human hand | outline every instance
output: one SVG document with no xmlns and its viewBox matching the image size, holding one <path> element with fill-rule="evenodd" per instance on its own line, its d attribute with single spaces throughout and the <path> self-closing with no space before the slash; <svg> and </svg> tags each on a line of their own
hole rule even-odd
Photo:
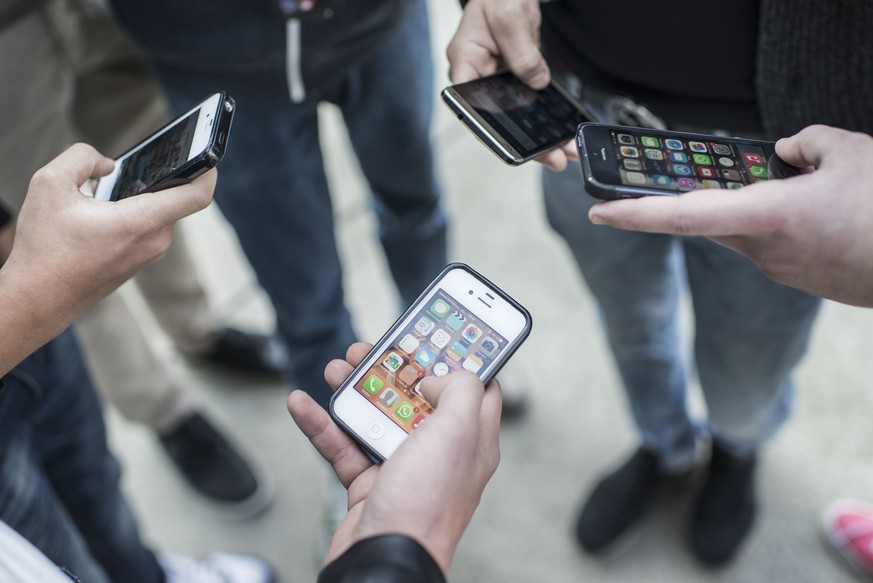
<svg viewBox="0 0 873 583">
<path fill-rule="evenodd" d="M 499 463 L 498 433 L 502 402 L 500 388 L 495 380 L 486 389 L 475 375 L 464 371 L 441 377 L 428 377 L 422 383 L 422 391 L 436 411 L 403 442 L 391 458 L 379 465 L 373 464 L 352 438 L 336 425 L 327 413 L 303 391 L 293 391 L 288 399 L 288 408 L 295 422 L 319 452 L 333 467 L 336 474 L 348 491 L 349 512 L 337 529 L 327 554 L 327 563 L 333 561 L 360 540 L 383 534 L 402 534 L 413 538 L 427 550 L 444 572 L 448 570 L 456 547 L 478 504 L 485 487 Z M 370 344 L 356 343 L 349 348 L 345 361 L 333 360 L 325 369 L 325 378 L 335 391 L 372 348 Z"/>
<path fill-rule="evenodd" d="M 873 139 L 869 135 L 823 126 L 811 126 L 791 137 L 778 141 L 776 151 L 783 160 L 797 167 L 812 167 L 816 172 L 782 180 L 770 180 L 736 190 L 708 190 L 691 192 L 675 197 L 649 197 L 596 204 L 588 213 L 592 222 L 629 230 L 685 235 L 703 235 L 750 258 L 773 280 L 816 295 L 855 305 L 873 306 L 873 164 Z"/>
<path fill-rule="evenodd" d="M 539 48 L 540 38 L 541 14 L 539 0 L 471 0 L 466 6 L 459 26 L 447 49 L 447 55 L 450 67 L 449 76 L 453 84 L 469 81 L 493 74 L 506 67 L 524 83 L 535 89 L 544 89 L 551 80 L 549 68 Z M 568 160 L 578 158 L 574 143 L 571 141 L 540 156 L 536 159 L 553 170 L 561 171 L 566 167 Z"/>
<path fill-rule="evenodd" d="M 43 320 L 50 319 L 59 330 L 68 325 L 83 310 L 113 290 L 146 264 L 161 257 L 169 246 L 174 225 L 180 219 L 207 206 L 211 200 L 216 178 L 215 172 L 208 173 L 188 185 L 153 193 L 148 193 L 111 203 L 84 196 L 78 189 L 87 179 L 104 176 L 112 170 L 114 163 L 89 146 L 77 143 L 37 172 L 31 181 L 25 201 L 19 214 L 13 247 L 2 273 L 10 291 L 4 301 L 17 300 L 20 308 Z"/>
</svg>

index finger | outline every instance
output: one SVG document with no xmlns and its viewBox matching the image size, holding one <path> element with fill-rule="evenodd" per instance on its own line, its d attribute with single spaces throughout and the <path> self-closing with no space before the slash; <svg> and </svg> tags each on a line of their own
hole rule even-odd
<svg viewBox="0 0 873 583">
<path fill-rule="evenodd" d="M 136 211 L 146 213 L 154 218 L 159 224 L 170 225 L 207 207 L 211 202 L 217 179 L 217 171 L 214 168 L 187 184 L 163 190 L 145 193 L 120 200 L 116 204 L 142 207 Z"/>
<path fill-rule="evenodd" d="M 710 189 L 690 192 L 677 196 L 656 196 L 605 202 L 594 205 L 588 213 L 592 223 L 627 230 L 688 236 L 698 235 L 707 236 L 722 236 L 744 234 L 757 223 L 761 215 L 761 203 L 765 200 L 767 189 L 773 189 L 773 183 L 767 182 L 745 187 L 738 190 L 726 190 Z"/>
</svg>

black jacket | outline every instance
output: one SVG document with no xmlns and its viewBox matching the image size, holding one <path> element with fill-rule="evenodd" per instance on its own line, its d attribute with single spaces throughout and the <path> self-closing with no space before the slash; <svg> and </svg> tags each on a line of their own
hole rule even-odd
<svg viewBox="0 0 873 583">
<path fill-rule="evenodd" d="M 822 123 L 873 134 L 873 40 L 873 3 L 869 0 L 760 0 L 755 69 L 755 88 L 758 111 L 766 134 L 774 138 L 790 135 L 811 124 Z M 573 21 L 582 10 L 595 11 L 597 4 L 589 0 L 556 0 L 543 6 L 543 42 L 550 56 L 570 63 L 573 59 L 574 46 Z M 679 121 L 701 127 L 724 127 L 711 120 L 706 124 L 706 112 L 702 111 L 703 119 L 685 119 Z M 669 74 L 669 64 L 654 60 L 651 66 L 663 66 Z M 616 23 L 617 34 L 622 24 Z"/>
<path fill-rule="evenodd" d="M 400 535 L 385 535 L 366 539 L 355 544 L 345 553 L 327 566 L 319 575 L 318 583 L 445 583 L 445 578 L 439 567 L 423 547 L 410 538 Z"/>
</svg>

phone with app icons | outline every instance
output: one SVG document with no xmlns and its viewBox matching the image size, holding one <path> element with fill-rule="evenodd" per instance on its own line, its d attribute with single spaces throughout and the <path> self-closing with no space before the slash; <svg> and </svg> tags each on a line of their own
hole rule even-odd
<svg viewBox="0 0 873 583">
<path fill-rule="evenodd" d="M 578 124 L 593 119 L 582 105 L 558 83 L 554 81 L 543 90 L 532 90 L 511 73 L 505 72 L 445 88 L 441 94 L 442 99 L 475 136 L 502 160 L 511 165 L 519 165 L 573 139 Z"/>
<path fill-rule="evenodd" d="M 529 312 L 511 297 L 467 265 L 456 263 L 448 265 L 379 341 L 334 394 L 330 403 L 330 412 L 334 420 L 359 442 L 366 451 L 377 460 L 387 459 L 410 433 L 426 422 L 433 409 L 420 392 L 420 382 L 427 376 L 445 376 L 455 371 L 466 370 L 475 374 L 487 384 L 529 335 L 533 323 Z"/>
<path fill-rule="evenodd" d="M 735 189 L 764 180 L 790 177 L 799 174 L 801 170 L 788 164 L 776 155 L 774 142 L 589 123 L 578 126 L 576 141 L 587 192 L 593 196 L 607 200 L 657 195 L 669 195 L 705 188 Z"/>
</svg>

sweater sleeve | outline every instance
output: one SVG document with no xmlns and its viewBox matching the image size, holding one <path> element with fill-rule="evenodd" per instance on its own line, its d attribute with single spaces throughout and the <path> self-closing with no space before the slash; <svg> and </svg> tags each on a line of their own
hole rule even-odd
<svg viewBox="0 0 873 583">
<path fill-rule="evenodd" d="M 360 541 L 323 569 L 318 578 L 318 583 L 446 583 L 446 579 L 435 561 L 419 543 L 408 537 L 401 535 L 383 535 Z"/>
</svg>

